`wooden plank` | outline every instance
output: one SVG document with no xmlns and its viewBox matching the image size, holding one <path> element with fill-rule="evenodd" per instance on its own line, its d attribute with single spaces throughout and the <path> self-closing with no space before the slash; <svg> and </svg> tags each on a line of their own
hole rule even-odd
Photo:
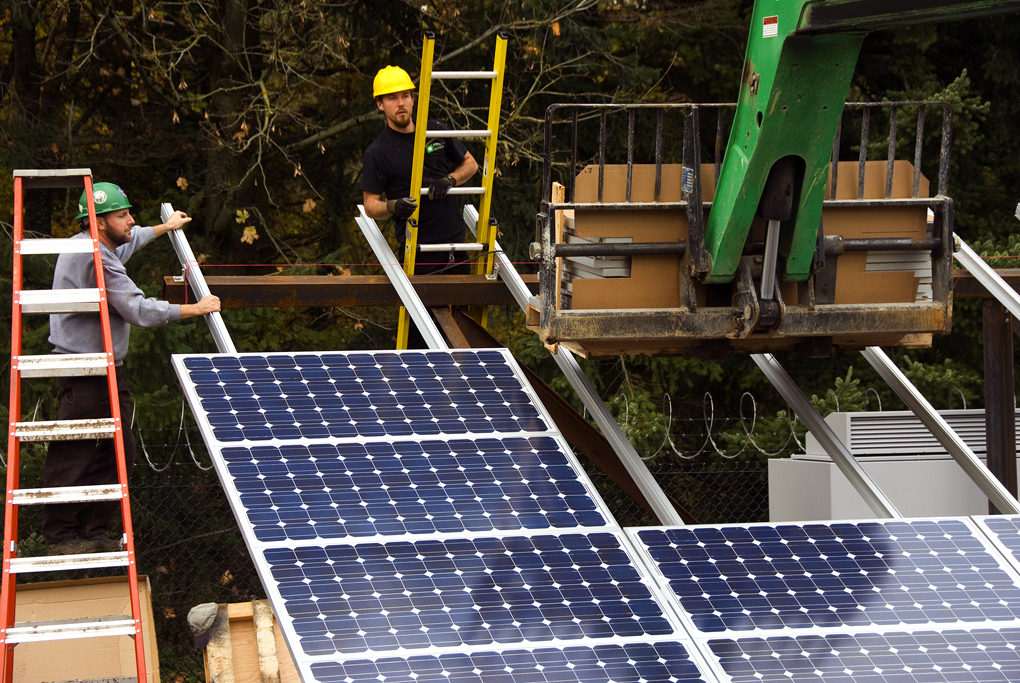
<svg viewBox="0 0 1020 683">
<path fill-rule="evenodd" d="M 229 619 L 228 605 L 219 605 L 216 617 L 211 628 L 210 637 L 205 649 L 205 659 L 207 679 L 209 683 L 235 683 Z"/>
<path fill-rule="evenodd" d="M 280 683 L 280 670 L 277 652 L 272 610 L 267 600 L 256 600 L 251 603 L 253 607 L 253 617 L 258 655 L 260 679 L 261 683 Z"/>
</svg>

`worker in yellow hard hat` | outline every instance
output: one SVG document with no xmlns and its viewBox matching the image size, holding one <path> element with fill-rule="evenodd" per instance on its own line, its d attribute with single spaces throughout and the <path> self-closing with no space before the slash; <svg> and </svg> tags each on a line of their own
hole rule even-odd
<svg viewBox="0 0 1020 683">
<path fill-rule="evenodd" d="M 361 186 L 366 214 L 377 220 L 393 218 L 401 255 L 406 241 L 406 221 L 413 213 L 418 199 L 410 196 L 415 134 L 413 82 L 407 72 L 396 66 L 386 66 L 376 74 L 373 85 L 373 94 L 377 106 L 385 115 L 386 123 L 380 134 L 364 152 Z M 422 244 L 464 243 L 466 229 L 457 200 L 448 194 L 451 188 L 462 185 L 476 173 L 478 166 L 470 152 L 455 138 L 427 139 L 422 186 L 428 188 L 427 196 L 423 196 L 418 218 L 417 243 Z M 470 273 L 466 253 L 456 252 L 440 263 L 429 263 L 435 257 L 416 258 L 415 274 L 444 273 Z M 412 325 L 408 344 L 409 348 L 423 348 L 424 342 Z M 427 130 L 450 130 L 444 124 L 430 119 Z"/>
</svg>

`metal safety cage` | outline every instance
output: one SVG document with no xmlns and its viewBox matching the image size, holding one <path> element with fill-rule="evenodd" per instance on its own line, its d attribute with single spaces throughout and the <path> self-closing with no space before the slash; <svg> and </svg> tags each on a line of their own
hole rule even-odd
<svg viewBox="0 0 1020 683">
<path fill-rule="evenodd" d="M 705 248 L 705 227 L 713 201 L 703 199 L 703 180 L 715 181 L 719 173 L 734 104 L 607 104 L 553 105 L 546 111 L 542 202 L 531 255 L 540 261 L 541 300 L 528 321 L 546 343 L 570 342 L 588 356 L 611 355 L 639 346 L 644 351 L 674 353 L 699 346 L 706 350 L 728 347 L 750 352 L 769 351 L 799 345 L 812 355 L 826 355 L 834 344 L 860 348 L 871 338 L 895 346 L 895 336 L 949 332 L 951 323 L 951 241 L 954 207 L 947 193 L 952 121 L 952 106 L 938 102 L 904 101 L 872 103 L 847 103 L 833 142 L 825 210 L 925 207 L 931 211 L 925 237 L 824 235 L 821 225 L 810 278 L 797 284 L 797 304 L 787 303 L 778 294 L 771 302 L 760 296 L 765 240 L 749 235 L 741 254 L 741 267 L 730 284 L 714 285 L 701 281 L 712 261 Z M 667 308 L 574 309 L 559 293 L 564 259 L 640 258 L 671 255 L 679 260 L 679 306 Z M 839 257 L 852 252 L 877 252 L 891 259 L 904 252 L 924 253 L 925 269 L 930 265 L 931 293 L 922 300 L 873 304 L 836 302 L 834 289 Z M 625 220 L 627 211 L 682 211 L 689 225 L 686 238 L 671 242 L 564 241 L 556 215 L 571 211 L 608 211 Z M 679 200 L 664 191 L 664 169 L 670 164 L 681 165 Z M 598 186 L 579 201 L 576 177 L 588 166 Z M 930 197 L 923 196 L 922 169 L 937 170 L 937 191 Z M 911 162 L 913 173 L 904 192 L 896 160 Z M 606 171 L 616 164 L 619 186 L 610 197 Z M 847 161 L 856 162 L 856 177 L 843 189 L 839 179 L 847 174 Z M 930 126 L 931 112 L 941 113 L 941 131 Z M 889 123 L 883 135 L 874 135 L 879 120 Z M 884 190 L 871 177 L 885 172 Z M 715 170 L 713 179 L 702 178 L 707 169 Z M 913 144 L 905 132 L 914 127 Z M 712 123 L 702 126 L 702 116 Z M 927 161 L 937 156 L 937 166 Z M 873 158 L 884 151 L 884 160 Z"/>
</svg>

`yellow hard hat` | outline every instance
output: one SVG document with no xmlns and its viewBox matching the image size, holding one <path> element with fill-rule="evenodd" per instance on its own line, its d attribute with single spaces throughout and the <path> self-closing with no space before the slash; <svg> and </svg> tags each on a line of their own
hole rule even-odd
<svg viewBox="0 0 1020 683">
<path fill-rule="evenodd" d="M 413 90 L 415 87 L 408 73 L 401 68 L 396 66 L 386 66 L 377 73 L 374 79 L 374 92 L 373 97 L 378 97 L 389 94 L 409 90 Z"/>
</svg>

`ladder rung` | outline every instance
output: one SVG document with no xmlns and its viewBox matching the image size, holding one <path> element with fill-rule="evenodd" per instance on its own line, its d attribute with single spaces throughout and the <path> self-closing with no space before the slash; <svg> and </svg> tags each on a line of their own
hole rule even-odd
<svg viewBox="0 0 1020 683">
<path fill-rule="evenodd" d="M 20 253 L 23 255 L 46 254 L 82 253 L 92 253 L 94 248 L 92 240 L 79 238 L 44 238 L 42 239 L 23 239 L 20 243 Z"/>
<path fill-rule="evenodd" d="M 448 192 L 449 195 L 485 195 L 485 188 L 481 186 L 463 186 L 459 187 L 451 188 Z M 424 186 L 421 190 L 421 195 L 425 197 L 428 193 L 428 188 Z"/>
<path fill-rule="evenodd" d="M 128 565 L 128 554 L 125 550 L 117 552 L 15 558 L 10 559 L 10 573 L 30 573 L 98 568 L 124 566 Z"/>
<path fill-rule="evenodd" d="M 10 573 L 30 573 L 98 568 L 124 566 L 128 565 L 128 554 L 125 550 L 120 552 L 82 554 L 15 558 L 10 559 Z"/>
<path fill-rule="evenodd" d="M 77 289 L 23 290 L 19 292 L 19 299 L 23 313 L 47 314 L 60 313 L 95 312 L 99 310 L 99 289 Z"/>
<path fill-rule="evenodd" d="M 494 71 L 432 71 L 431 76 L 432 80 L 445 79 L 494 79 L 498 76 L 498 72 Z"/>
<path fill-rule="evenodd" d="M 491 136 L 491 131 L 487 129 L 485 130 L 426 130 L 426 138 L 487 138 Z"/>
<path fill-rule="evenodd" d="M 120 500 L 123 496 L 120 485 L 116 484 L 107 484 L 105 485 L 78 486 L 25 489 L 17 489 L 12 491 L 12 502 L 16 505 L 26 505 L 60 503 L 91 502 L 106 500 Z"/>
<path fill-rule="evenodd" d="M 478 243 L 439 243 L 435 244 L 419 244 L 418 247 L 421 252 L 438 252 L 461 251 L 469 252 L 472 251 L 480 251 L 484 249 L 485 245 Z"/>
<path fill-rule="evenodd" d="M 114 418 L 97 418 L 95 419 L 29 422 L 18 422 L 15 426 L 15 436 L 23 441 L 44 441 L 79 440 L 113 438 L 115 433 Z"/>
<path fill-rule="evenodd" d="M 53 354 L 33 356 L 19 356 L 17 360 L 17 368 L 22 377 L 59 377 L 82 376 L 101 376 L 107 374 L 107 359 L 104 353 L 95 354 Z"/>
<path fill-rule="evenodd" d="M 6 637 L 7 644 L 71 639 L 106 636 L 135 635 L 135 621 L 129 616 L 110 616 L 47 622 L 27 622 L 17 623 L 7 630 Z"/>
<path fill-rule="evenodd" d="M 81 187 L 85 184 L 82 179 L 87 176 L 91 176 L 91 170 L 87 168 L 80 168 L 76 169 L 30 169 L 14 170 L 13 177 L 22 179 L 23 188 L 50 188 Z"/>
</svg>

